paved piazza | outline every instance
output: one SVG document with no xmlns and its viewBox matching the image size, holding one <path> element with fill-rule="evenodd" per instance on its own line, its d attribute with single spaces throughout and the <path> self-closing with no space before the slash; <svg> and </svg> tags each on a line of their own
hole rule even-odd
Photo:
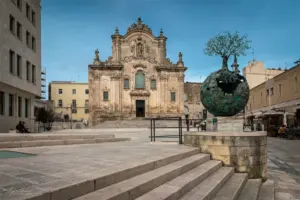
<svg viewBox="0 0 300 200">
<path fill-rule="evenodd" d="M 150 143 L 149 134 L 149 129 L 117 129 L 119 130 L 107 129 L 97 130 L 74 130 L 72 131 L 89 132 L 103 134 L 115 133 L 116 137 L 131 137 L 133 141 L 125 142 L 76 145 L 40 147 L 36 147 L 17 149 L 9 149 L 12 150 L 37 154 L 35 157 L 24 158 L 0 159 L 0 199 L 10 199 L 6 195 L 16 196 L 32 191 L 32 188 L 42 191 L 53 186 L 54 181 L 61 180 L 67 181 L 76 178 L 78 181 L 85 173 L 94 174 L 101 177 L 101 171 L 106 171 L 117 166 L 124 165 L 142 160 L 161 158 L 179 153 L 193 148 L 177 144 L 177 139 L 162 139 L 165 141 L 174 141 L 172 142 L 162 142 L 160 138 L 157 143 Z M 275 180 L 276 186 L 276 200 L 300 200 L 300 141 L 287 140 L 272 138 L 268 138 L 269 150 L 269 178 Z M 174 133 L 172 130 L 161 130 L 157 135 L 162 134 L 162 131 L 166 134 L 170 134 Z M 69 131 L 63 131 L 64 134 Z"/>
</svg>

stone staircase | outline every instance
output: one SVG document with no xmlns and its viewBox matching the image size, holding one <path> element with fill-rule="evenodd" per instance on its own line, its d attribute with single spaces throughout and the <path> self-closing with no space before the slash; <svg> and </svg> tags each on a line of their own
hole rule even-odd
<svg viewBox="0 0 300 200">
<path fill-rule="evenodd" d="M 8 134 L 0 135 L 0 149 L 5 148 L 17 148 L 28 147 L 49 146 L 64 145 L 85 144 L 89 144 L 109 142 L 114 142 L 129 141 L 129 138 L 115 138 L 115 135 L 111 134 L 105 134 L 107 135 L 101 134 L 55 134 L 51 135 L 45 134 L 16 134 L 12 135 Z"/>
<path fill-rule="evenodd" d="M 137 166 L 129 170 L 124 170 L 123 173 L 118 173 L 107 177 L 100 182 L 94 181 L 94 191 L 82 196 L 78 195 L 74 200 L 130 200 L 134 199 L 141 200 L 232 200 L 274 200 L 274 184 L 271 180 L 262 183 L 261 179 L 248 179 L 247 174 L 238 173 L 234 173 L 234 168 L 230 167 L 222 167 L 221 161 L 211 160 L 209 155 L 205 154 L 200 154 L 194 150 L 185 155 L 180 157 L 176 156 L 144 165 Z M 73 199 L 71 195 L 65 199 Z"/>
<path fill-rule="evenodd" d="M 149 128 L 150 126 L 150 119 L 129 119 L 125 120 L 115 120 L 105 121 L 101 123 L 94 126 L 93 128 L 136 128 Z M 157 127 L 178 127 L 178 121 L 176 120 L 156 120 L 155 125 Z M 185 120 L 182 120 L 182 126 L 185 127 L 186 127 Z"/>
</svg>

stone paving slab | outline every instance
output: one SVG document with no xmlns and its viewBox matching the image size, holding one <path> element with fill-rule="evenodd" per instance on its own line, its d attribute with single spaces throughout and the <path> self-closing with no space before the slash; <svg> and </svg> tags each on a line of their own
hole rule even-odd
<svg viewBox="0 0 300 200">
<path fill-rule="evenodd" d="M 28 153 L 37 154 L 37 156 L 26 158 L 22 158 L 0 159 L 0 200 L 22 199 L 20 195 L 24 193 L 24 198 L 34 195 L 44 193 L 51 190 L 58 189 L 62 187 L 94 178 L 109 174 L 117 170 L 123 169 L 127 166 L 137 165 L 141 162 L 153 161 L 195 149 L 187 146 L 173 144 L 165 145 L 158 143 L 143 142 L 143 138 L 139 141 L 95 144 L 90 144 L 66 146 L 33 147 L 27 148 L 16 148 L 10 150 Z M 62 194 L 57 193 L 57 199 Z"/>
</svg>

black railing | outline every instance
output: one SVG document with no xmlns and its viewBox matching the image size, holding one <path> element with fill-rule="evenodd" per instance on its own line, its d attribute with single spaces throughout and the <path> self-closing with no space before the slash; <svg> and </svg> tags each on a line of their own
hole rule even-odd
<svg viewBox="0 0 300 200">
<path fill-rule="evenodd" d="M 151 142 L 155 142 L 156 138 L 179 138 L 179 144 L 183 144 L 182 139 L 182 118 L 180 117 L 165 117 L 163 118 L 151 118 L 150 121 L 150 134 Z M 163 129 L 165 128 L 178 128 L 178 135 L 163 135 L 157 136 L 156 133 L 156 129 Z M 157 127 L 156 125 L 156 121 L 166 121 L 164 120 L 174 121 L 178 121 L 178 126 L 176 127 L 172 126 L 174 127 L 166 126 L 168 127 Z"/>
<path fill-rule="evenodd" d="M 199 132 L 199 129 L 200 125 L 203 120 L 204 119 L 182 119 L 182 117 L 159 117 L 157 118 L 150 118 L 150 134 L 151 142 L 155 142 L 156 138 L 179 138 L 179 144 L 183 144 L 182 139 L 183 135 L 182 135 L 184 124 L 186 125 L 186 130 L 189 131 L 190 129 L 190 125 L 194 125 L 195 128 L 197 126 Z M 174 134 L 158 135 L 156 133 L 156 129 L 176 129 L 174 128 L 178 129 L 178 134 Z M 174 125 L 175 126 L 157 126 L 157 121 L 176 121 L 178 122 L 178 126 Z M 202 130 L 204 129 L 202 128 L 201 128 Z"/>
</svg>

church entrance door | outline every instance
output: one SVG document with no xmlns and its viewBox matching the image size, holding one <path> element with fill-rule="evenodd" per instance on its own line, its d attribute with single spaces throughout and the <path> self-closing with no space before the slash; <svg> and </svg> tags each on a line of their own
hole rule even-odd
<svg viewBox="0 0 300 200">
<path fill-rule="evenodd" d="M 145 117 L 145 100 L 136 100 L 136 117 Z"/>
</svg>

